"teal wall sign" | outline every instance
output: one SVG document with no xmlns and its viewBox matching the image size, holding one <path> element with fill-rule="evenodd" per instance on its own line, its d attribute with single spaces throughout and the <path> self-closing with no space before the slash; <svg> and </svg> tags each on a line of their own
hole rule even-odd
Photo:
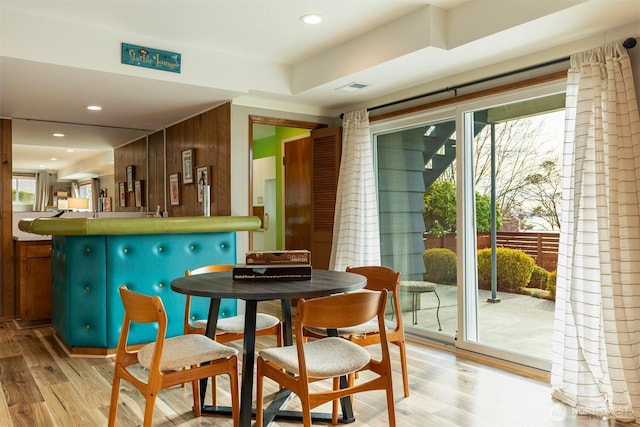
<svg viewBox="0 0 640 427">
<path fill-rule="evenodd" d="M 124 43 L 122 43 L 121 62 L 125 64 L 149 68 L 165 71 L 180 73 L 181 65 L 181 54 L 140 46 Z"/>
</svg>

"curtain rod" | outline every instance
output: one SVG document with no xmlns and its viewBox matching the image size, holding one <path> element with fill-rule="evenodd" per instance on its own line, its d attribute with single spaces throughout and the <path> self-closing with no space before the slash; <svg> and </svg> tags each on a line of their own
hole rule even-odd
<svg viewBox="0 0 640 427">
<path fill-rule="evenodd" d="M 452 91 L 457 92 L 457 90 L 467 87 L 506 77 L 541 68 L 568 61 L 571 60 L 569 56 L 565 57 L 507 72 L 476 80 L 454 86 L 441 89 L 426 93 L 376 106 L 367 108 L 368 112 L 423 98 Z M 636 46 L 637 40 L 631 37 L 626 39 L 623 43 L 623 45 L 626 49 L 630 49 Z M 340 118 L 344 119 L 344 113 L 340 113 Z"/>
</svg>

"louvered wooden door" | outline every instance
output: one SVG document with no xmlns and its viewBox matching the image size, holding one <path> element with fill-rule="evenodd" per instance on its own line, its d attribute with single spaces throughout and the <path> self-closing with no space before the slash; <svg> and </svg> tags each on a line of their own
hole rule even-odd
<svg viewBox="0 0 640 427">
<path fill-rule="evenodd" d="M 328 269 L 331 250 L 338 178 L 341 152 L 341 140 L 342 128 L 323 128 L 314 130 L 311 135 L 312 167 L 312 207 L 311 230 L 311 242 L 312 264 L 313 268 Z"/>
</svg>

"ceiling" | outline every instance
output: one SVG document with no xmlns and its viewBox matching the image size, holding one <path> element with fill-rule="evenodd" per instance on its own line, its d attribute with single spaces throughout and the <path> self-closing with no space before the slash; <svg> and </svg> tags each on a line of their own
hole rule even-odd
<svg viewBox="0 0 640 427">
<path fill-rule="evenodd" d="M 13 121 L 14 170 L 68 170 L 67 177 L 74 177 L 79 162 L 85 172 L 101 175 L 106 153 L 152 131 L 156 131 L 229 100 L 238 105 L 332 117 L 356 107 L 369 107 L 424 92 L 427 87 L 447 87 L 494 73 L 496 69 L 516 69 L 631 36 L 640 36 L 640 0 L 244 0 L 116 1 L 0 0 L 0 117 L 18 119 Z M 121 42 L 181 53 L 182 68 L 179 74 L 121 64 Z M 324 22 L 312 26 L 302 23 L 298 17 L 310 13 L 321 14 Z M 355 82 L 368 85 L 359 91 L 346 92 L 335 89 Z M 96 113 L 84 108 L 93 103 L 104 108 Z M 54 138 L 52 132 L 63 132 L 66 137 Z"/>
</svg>

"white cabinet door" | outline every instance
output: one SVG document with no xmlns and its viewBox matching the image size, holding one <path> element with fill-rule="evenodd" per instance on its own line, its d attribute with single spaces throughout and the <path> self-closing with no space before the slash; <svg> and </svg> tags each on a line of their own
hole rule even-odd
<svg viewBox="0 0 640 427">
<path fill-rule="evenodd" d="M 264 206 L 265 186 L 265 181 L 271 179 L 275 179 L 276 175 L 276 171 L 275 156 L 262 158 L 253 160 L 253 206 Z"/>
</svg>

